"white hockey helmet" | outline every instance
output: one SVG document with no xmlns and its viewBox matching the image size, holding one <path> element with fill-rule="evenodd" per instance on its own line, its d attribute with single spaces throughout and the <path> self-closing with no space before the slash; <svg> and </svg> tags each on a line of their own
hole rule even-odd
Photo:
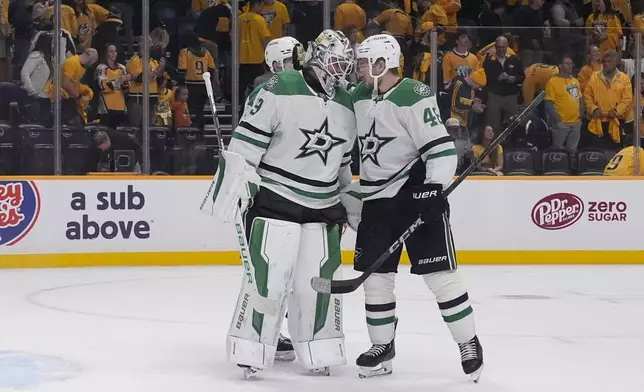
<svg viewBox="0 0 644 392">
<path fill-rule="evenodd" d="M 314 70 L 323 88 L 329 95 L 333 95 L 335 86 L 352 72 L 355 60 L 355 55 L 350 43 L 346 36 L 341 32 L 328 29 L 322 32 L 315 40 L 310 42 L 304 57 L 304 62 L 305 66 L 310 67 Z"/>
<path fill-rule="evenodd" d="M 293 50 L 296 45 L 300 45 L 300 43 L 297 39 L 287 36 L 271 40 L 267 46 L 265 52 L 265 61 L 271 72 L 276 73 L 276 71 L 273 66 L 273 63 L 277 62 L 283 70 L 284 68 L 284 61 L 293 58 Z"/>
<path fill-rule="evenodd" d="M 400 63 L 401 49 L 399 44 L 393 36 L 386 34 L 376 34 L 364 40 L 357 49 L 357 55 L 358 67 L 368 66 L 369 74 L 372 78 L 376 79 L 382 76 L 387 70 L 400 67 Z M 380 75 L 373 75 L 373 66 L 379 59 L 383 59 L 385 63 L 385 69 Z"/>
</svg>

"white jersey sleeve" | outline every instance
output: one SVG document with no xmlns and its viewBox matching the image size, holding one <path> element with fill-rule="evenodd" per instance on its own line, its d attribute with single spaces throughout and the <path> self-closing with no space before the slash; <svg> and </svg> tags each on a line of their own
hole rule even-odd
<svg viewBox="0 0 644 392">
<path fill-rule="evenodd" d="M 435 183 L 442 184 L 445 189 L 451 181 L 457 169 L 458 159 L 453 139 L 447 132 L 442 121 L 435 94 L 422 99 L 413 105 L 402 109 L 409 112 L 403 114 L 402 118 L 405 123 L 405 127 L 414 143 L 426 167 L 426 174 L 425 183 Z"/>
<path fill-rule="evenodd" d="M 228 150 L 238 153 L 245 157 L 249 164 L 257 168 L 271 141 L 273 134 L 273 130 L 277 128 L 278 124 L 278 101 L 277 96 L 259 86 L 251 94 L 246 101 L 244 112 L 239 124 L 232 134 L 232 138 Z"/>
</svg>

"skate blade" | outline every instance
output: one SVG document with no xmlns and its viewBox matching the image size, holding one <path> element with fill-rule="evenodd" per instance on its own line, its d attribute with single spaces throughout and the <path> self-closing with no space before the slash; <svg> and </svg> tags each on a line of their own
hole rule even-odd
<svg viewBox="0 0 644 392">
<path fill-rule="evenodd" d="M 481 364 L 481 366 L 477 370 L 470 374 L 469 375 L 472 379 L 474 383 L 478 383 L 480 377 L 483 369 L 483 364 Z"/>
<path fill-rule="evenodd" d="M 324 368 L 310 369 L 309 371 L 311 375 L 318 376 L 330 376 L 330 368 L 328 367 L 322 367 Z"/>
<path fill-rule="evenodd" d="M 295 360 L 296 359 L 296 355 L 294 351 L 277 351 L 275 356 L 275 360 L 283 362 L 291 362 Z"/>
<path fill-rule="evenodd" d="M 359 372 L 358 376 L 362 379 L 367 378 L 392 374 L 393 369 L 391 361 L 386 361 L 374 367 L 365 367 L 359 366 Z"/>
<path fill-rule="evenodd" d="M 253 380 L 257 379 L 258 374 L 261 369 L 251 367 L 244 365 L 237 365 L 241 368 L 242 368 L 244 380 Z"/>
</svg>

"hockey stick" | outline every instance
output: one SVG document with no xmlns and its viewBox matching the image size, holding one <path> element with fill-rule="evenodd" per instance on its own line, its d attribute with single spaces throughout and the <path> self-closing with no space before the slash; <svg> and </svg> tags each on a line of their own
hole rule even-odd
<svg viewBox="0 0 644 392">
<path fill-rule="evenodd" d="M 314 276 L 311 280 L 311 286 L 316 292 L 326 294 L 343 294 L 353 292 L 363 284 L 367 278 L 379 268 L 397 249 L 401 247 L 405 239 L 406 239 L 421 226 L 423 222 L 420 216 L 411 225 L 380 257 L 358 277 L 346 280 L 333 280 Z M 516 116 L 508 126 L 470 165 L 443 193 L 445 198 L 454 191 L 467 177 L 471 172 L 475 170 L 488 155 L 494 151 L 525 118 L 533 109 L 541 103 L 545 96 L 545 92 L 541 92 L 523 112 Z"/>
<path fill-rule="evenodd" d="M 235 212 L 235 229 L 240 247 L 240 252 L 246 276 L 250 274 L 251 269 L 250 265 L 251 261 L 248 242 L 246 236 L 246 229 L 243 218 L 242 211 L 246 208 L 238 207 Z M 211 76 L 209 72 L 205 72 L 202 76 L 205 82 L 208 97 L 210 104 L 216 133 L 218 141 L 220 159 L 225 159 L 220 155 L 226 148 L 224 143 L 221 128 L 217 116 L 217 112 L 212 85 Z M 277 312 L 277 304 L 273 301 L 260 295 L 256 290 L 254 290 L 253 301 L 253 305 L 259 312 L 274 316 Z M 215 185 L 215 181 L 213 181 L 206 197 L 210 194 L 211 190 Z M 250 281 L 254 281 L 254 277 L 249 276 Z M 205 199 L 202 208 L 206 201 Z"/>
</svg>

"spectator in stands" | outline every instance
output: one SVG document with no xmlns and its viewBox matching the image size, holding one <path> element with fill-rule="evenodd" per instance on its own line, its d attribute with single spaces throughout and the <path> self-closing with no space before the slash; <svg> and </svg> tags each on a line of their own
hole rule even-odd
<svg viewBox="0 0 644 392">
<path fill-rule="evenodd" d="M 130 125 L 141 127 L 143 120 L 143 92 L 144 88 L 143 81 L 143 67 L 142 58 L 139 54 L 135 54 L 126 64 L 126 71 L 131 75 L 132 79 L 130 83 L 127 111 Z M 143 48 L 144 43 L 147 38 L 150 46 L 149 74 L 149 96 L 150 108 L 155 108 L 158 101 L 158 79 L 163 80 L 165 67 L 165 57 L 158 60 L 154 58 L 153 54 L 157 55 L 165 50 L 162 46 L 164 41 L 153 41 L 151 37 L 141 37 L 139 41 L 139 51 Z M 155 111 L 150 109 L 150 118 L 145 120 L 152 122 L 155 117 Z"/>
<path fill-rule="evenodd" d="M 357 37 L 357 42 L 359 43 L 363 41 L 365 37 L 363 31 L 366 25 L 366 15 L 364 10 L 360 6 L 356 4 L 355 0 L 342 0 L 341 4 L 336 9 L 334 15 L 334 29 L 344 31 L 348 26 L 352 26 L 356 29 Z M 345 33 L 347 37 L 349 36 Z"/>
<path fill-rule="evenodd" d="M 92 40 L 92 47 L 101 53 L 104 51 L 107 45 L 114 45 L 118 54 L 117 63 L 125 63 L 127 59 L 124 46 L 121 45 L 119 32 L 122 28 L 123 22 L 119 14 L 111 11 L 108 15 L 106 20 L 98 28 Z"/>
<path fill-rule="evenodd" d="M 579 82 L 582 93 L 585 91 L 585 88 L 592 74 L 602 69 L 602 58 L 600 52 L 599 47 L 595 45 L 591 45 L 588 50 L 585 63 L 579 72 L 577 78 Z"/>
<path fill-rule="evenodd" d="M 388 7 L 374 19 L 369 22 L 368 25 L 379 30 L 379 31 L 386 30 L 399 42 L 402 53 L 405 53 L 409 47 L 414 34 L 411 17 L 401 9 L 401 8 L 397 0 L 386 0 L 385 3 Z"/>
<path fill-rule="evenodd" d="M 473 71 L 477 70 L 479 66 L 478 60 L 475 55 L 468 51 L 471 46 L 471 43 L 468 34 L 465 30 L 461 30 L 456 35 L 456 46 L 450 51 L 444 54 L 442 62 L 443 76 L 444 85 L 448 85 L 455 76 L 459 74 L 465 76 L 469 75 Z"/>
<path fill-rule="evenodd" d="M 477 30 L 482 43 L 487 43 L 492 42 L 499 36 L 503 34 L 503 30 L 502 28 L 505 15 L 505 5 L 503 0 L 484 0 L 482 3 L 481 10 L 479 17 L 480 25 L 484 28 Z"/>
<path fill-rule="evenodd" d="M 60 41 L 60 66 L 62 66 L 65 60 L 72 56 L 76 54 L 76 47 L 74 43 L 73 39 L 71 35 L 68 31 L 63 29 L 60 33 L 59 37 Z M 34 38 L 33 38 L 31 43 L 30 52 L 33 50 L 38 39 L 41 34 L 49 33 L 53 35 L 53 30 L 54 24 L 49 20 L 42 20 L 40 23 L 40 27 Z M 52 56 L 55 49 L 53 39 L 52 42 Z"/>
<path fill-rule="evenodd" d="M 502 171 L 504 163 L 503 156 L 503 148 L 499 145 L 483 160 L 478 168 L 478 170 L 491 173 L 497 175 L 503 175 Z M 490 126 L 486 126 L 483 131 L 478 133 L 476 143 L 472 148 L 472 153 L 474 158 L 481 156 L 484 150 L 489 147 L 494 138 L 495 133 L 493 128 Z"/>
<path fill-rule="evenodd" d="M 33 20 L 37 20 L 41 19 L 49 7 L 49 0 L 36 0 L 33 5 L 32 12 L 32 18 Z"/>
<path fill-rule="evenodd" d="M 488 57 L 495 55 L 496 51 L 495 47 L 496 39 L 481 48 L 476 54 L 480 67 L 482 67 L 485 60 Z M 510 33 L 506 33 L 502 35 L 505 37 L 508 42 L 507 54 L 508 56 L 512 55 L 516 57 L 517 53 L 513 48 L 515 45 L 514 36 Z"/>
<path fill-rule="evenodd" d="M 265 20 L 260 14 L 263 4 L 262 0 L 249 0 L 250 10 L 240 15 L 239 19 L 240 25 L 239 29 L 240 33 L 239 58 L 239 92 L 240 102 L 244 102 L 246 95 L 246 90 L 252 87 L 255 78 L 261 75 L 264 71 L 264 50 L 271 38 L 271 33 Z"/>
<path fill-rule="evenodd" d="M 134 12 L 134 5 L 141 4 L 140 0 L 103 0 L 98 2 L 106 8 L 111 9 L 114 14 L 117 14 L 122 22 L 123 32 L 125 36 L 125 42 L 128 47 L 116 46 L 119 50 L 119 55 L 127 53 L 133 54 L 135 50 L 134 45 L 134 28 L 133 24 Z M 119 58 L 119 62 L 125 62 L 125 59 Z M 119 42 L 121 41 L 113 41 L 113 43 Z M 110 18 L 108 14 L 108 21 Z"/>
<path fill-rule="evenodd" d="M 470 70 L 465 72 L 465 74 L 457 74 L 450 84 L 448 91 L 448 96 L 450 99 L 450 117 L 459 121 L 459 126 L 466 131 L 470 128 L 472 121 L 473 113 L 481 114 L 485 111 L 485 106 L 480 99 L 475 97 L 475 91 L 487 85 L 487 80 L 485 72 L 482 68 L 473 72 Z"/>
<path fill-rule="evenodd" d="M 559 149 L 566 149 L 573 156 L 577 148 L 580 137 L 581 119 L 583 100 L 579 81 L 572 76 L 572 73 L 574 64 L 571 56 L 563 55 L 559 67 L 559 74 L 551 78 L 546 85 L 546 109 L 552 130 L 553 147 Z"/>
<path fill-rule="evenodd" d="M 232 22 L 231 17 L 231 7 L 228 0 L 217 0 L 214 5 L 207 8 L 200 13 L 195 25 L 195 32 L 201 41 L 204 48 L 209 51 L 218 67 L 219 74 L 218 79 L 224 91 L 226 96 L 230 96 L 230 81 L 232 77 L 230 74 L 231 64 L 231 56 L 232 44 L 230 32 Z M 213 30 L 212 26 L 216 26 Z"/>
<path fill-rule="evenodd" d="M 359 45 L 358 40 L 359 42 L 359 32 L 355 25 L 347 25 L 340 31 L 347 37 L 348 41 L 356 54 Z M 357 73 L 354 66 L 354 68 L 351 73 L 347 75 L 345 79 L 348 83 L 348 85 L 353 85 L 355 86 L 358 82 L 358 78 Z"/>
<path fill-rule="evenodd" d="M 428 48 L 430 47 L 431 40 L 430 35 L 431 31 L 436 28 L 441 28 L 438 37 L 438 44 L 443 45 L 446 41 L 445 35 L 443 29 L 448 23 L 447 15 L 445 11 L 437 2 L 439 0 L 421 0 L 418 5 L 419 11 L 422 15 L 421 22 L 417 24 L 415 34 L 415 41 Z"/>
<path fill-rule="evenodd" d="M 455 38 L 456 38 L 454 34 L 458 31 L 457 13 L 462 9 L 461 0 L 439 0 L 438 5 L 442 7 L 446 12 L 448 21 L 446 25 L 447 39 L 448 44 L 452 45 Z"/>
<path fill-rule="evenodd" d="M 33 121 L 35 121 L 44 126 L 50 126 L 51 106 L 47 89 L 48 84 L 54 72 L 52 50 L 53 33 L 48 34 L 41 34 L 38 38 L 33 49 L 21 70 L 21 75 L 22 87 L 26 95 L 31 108 L 29 117 Z"/>
<path fill-rule="evenodd" d="M 488 95 L 486 105 L 485 115 L 486 123 L 496 130 L 500 129 L 501 123 L 515 113 L 517 109 L 520 86 L 523 81 L 525 76 L 520 59 L 516 56 L 507 54 L 508 44 L 508 40 L 503 36 L 499 36 L 495 42 L 495 55 L 486 58 L 483 65 L 487 79 L 487 84 L 486 88 Z"/>
<path fill-rule="evenodd" d="M 179 86 L 175 91 L 173 100 L 172 105 L 174 124 L 175 129 L 182 127 L 190 127 L 192 124 L 189 107 L 189 103 L 190 95 L 189 89 L 185 86 Z"/>
<path fill-rule="evenodd" d="M 134 166 L 134 171 L 140 174 L 141 170 L 142 151 L 140 143 L 136 138 L 132 138 L 126 135 L 116 132 L 96 131 L 92 137 L 93 145 L 88 150 L 87 156 L 85 160 L 85 164 L 84 171 L 89 173 L 94 172 L 106 172 L 115 170 L 115 151 L 134 151 L 136 162 Z"/>
<path fill-rule="evenodd" d="M 12 2 L 9 11 L 9 20 L 14 30 L 12 43 L 13 47 L 13 54 L 12 63 L 14 67 L 14 79 L 19 79 L 20 71 L 25 62 L 30 52 L 30 44 L 34 31 L 32 15 L 27 8 L 28 6 L 28 0 L 19 0 Z"/>
<path fill-rule="evenodd" d="M 8 43 L 12 28 L 9 22 L 9 1 L 4 0 L 0 5 L 0 81 L 7 81 L 11 79 L 10 70 L 11 72 L 10 59 L 10 55 Z"/>
<path fill-rule="evenodd" d="M 584 92 L 585 107 L 592 118 L 588 126 L 588 131 L 594 136 L 592 144 L 596 147 L 615 150 L 619 149 L 621 143 L 620 126 L 628 112 L 632 110 L 633 90 L 628 76 L 617 69 L 619 54 L 614 51 L 610 50 L 603 54 L 603 69 L 591 76 Z"/>
<path fill-rule="evenodd" d="M 214 60 L 209 52 L 203 48 L 199 39 L 193 32 L 189 31 L 184 35 L 184 44 L 187 46 L 181 50 L 178 57 L 178 71 L 180 79 L 185 83 L 189 93 L 188 107 L 191 114 L 196 117 L 196 125 L 203 130 L 205 124 L 204 119 L 204 107 L 208 101 L 208 97 L 203 76 L 205 72 L 210 72 L 214 93 L 221 98 L 221 92 L 219 87 L 216 67 Z"/>
<path fill-rule="evenodd" d="M 158 102 L 155 108 L 155 119 L 152 124 L 159 126 L 173 127 L 173 115 L 171 106 L 174 99 L 174 93 L 172 87 L 172 81 L 168 78 L 163 78 L 163 81 L 159 83 L 158 96 Z"/>
<path fill-rule="evenodd" d="M 544 47 L 543 36 L 545 21 L 542 9 L 544 4 L 544 0 L 530 0 L 528 5 L 522 5 L 515 9 L 510 16 L 510 25 L 523 27 L 515 30 L 515 34 L 519 36 L 519 46 L 520 50 L 519 55 L 522 61 L 523 67 L 526 68 L 535 63 L 539 63 L 543 61 L 543 51 Z"/>
<path fill-rule="evenodd" d="M 583 32 L 580 28 L 584 26 L 584 20 L 578 14 L 574 6 L 570 0 L 555 0 L 550 9 L 549 20 L 552 32 L 551 36 L 552 48 L 554 52 L 559 54 L 566 53 L 578 53 L 580 48 L 584 43 Z M 580 60 L 576 58 L 575 62 L 579 64 Z"/>
<path fill-rule="evenodd" d="M 116 45 L 107 45 L 102 54 L 100 63 L 96 69 L 95 75 L 97 83 L 100 89 L 97 112 L 101 123 L 114 129 L 127 123 L 127 114 L 125 98 L 125 93 L 129 87 L 132 76 L 128 74 L 124 65 L 117 62 L 118 54 Z"/>
<path fill-rule="evenodd" d="M 61 114 L 63 124 L 79 125 L 78 119 L 79 111 L 79 107 L 86 108 L 91 98 L 88 100 L 91 90 L 88 92 L 88 87 L 80 81 L 85 76 L 86 69 L 90 67 L 98 61 L 98 54 L 96 50 L 91 48 L 86 50 L 80 55 L 75 55 L 67 59 L 62 66 L 62 74 L 61 85 L 62 89 Z M 51 93 L 49 97 L 54 97 Z"/>
<path fill-rule="evenodd" d="M 464 168 L 468 165 L 472 157 L 472 146 L 470 136 L 466 129 L 463 129 L 460 125 L 460 121 L 455 118 L 450 118 L 445 122 L 445 126 L 449 135 L 453 138 L 457 153 L 458 160 L 457 173 L 462 172 Z"/>
<path fill-rule="evenodd" d="M 264 0 L 261 9 L 261 14 L 267 22 L 271 35 L 271 39 L 280 38 L 286 35 L 288 26 L 291 22 L 286 6 L 278 0 Z"/>
<path fill-rule="evenodd" d="M 62 4 L 66 6 L 72 10 L 73 15 L 67 11 L 67 14 L 63 13 L 64 17 L 70 18 L 71 29 L 69 29 L 76 41 L 78 46 L 82 49 L 91 48 L 92 37 L 98 26 L 106 20 L 109 13 L 108 10 L 96 4 L 87 4 L 87 0 L 62 0 Z"/>
<path fill-rule="evenodd" d="M 631 79 L 631 84 L 633 87 L 633 94 L 640 94 L 640 106 L 638 109 L 634 98 L 633 101 L 633 107 L 632 111 L 628 111 L 625 116 L 624 133 L 624 139 L 621 146 L 632 146 L 634 143 L 635 122 L 638 110 L 641 117 L 640 120 L 640 138 L 644 137 L 644 116 L 641 115 L 644 111 L 644 72 L 640 75 L 642 75 L 639 88 L 637 87 L 634 75 Z M 643 146 L 643 143 L 639 144 Z"/>
<path fill-rule="evenodd" d="M 560 70 L 556 65 L 551 65 L 551 63 L 556 62 L 556 60 L 552 60 L 547 56 L 547 63 L 534 63 L 525 70 L 525 78 L 522 85 L 523 104 L 530 104 L 538 93 L 544 90 L 549 80 L 554 76 L 559 74 Z"/>
<path fill-rule="evenodd" d="M 619 18 L 611 7 L 610 3 L 607 3 L 608 0 L 593 0 L 593 5 L 595 5 L 595 11 L 586 19 L 586 25 L 591 44 L 598 45 L 602 54 L 609 50 L 618 51 L 621 45 L 623 35 L 622 26 Z"/>
<path fill-rule="evenodd" d="M 300 2 L 294 3 L 293 10 L 293 23 L 296 27 L 295 38 L 306 46 L 309 42 L 315 40 L 315 39 L 323 29 L 323 6 L 322 1 L 317 1 L 312 1 Z"/>
</svg>

